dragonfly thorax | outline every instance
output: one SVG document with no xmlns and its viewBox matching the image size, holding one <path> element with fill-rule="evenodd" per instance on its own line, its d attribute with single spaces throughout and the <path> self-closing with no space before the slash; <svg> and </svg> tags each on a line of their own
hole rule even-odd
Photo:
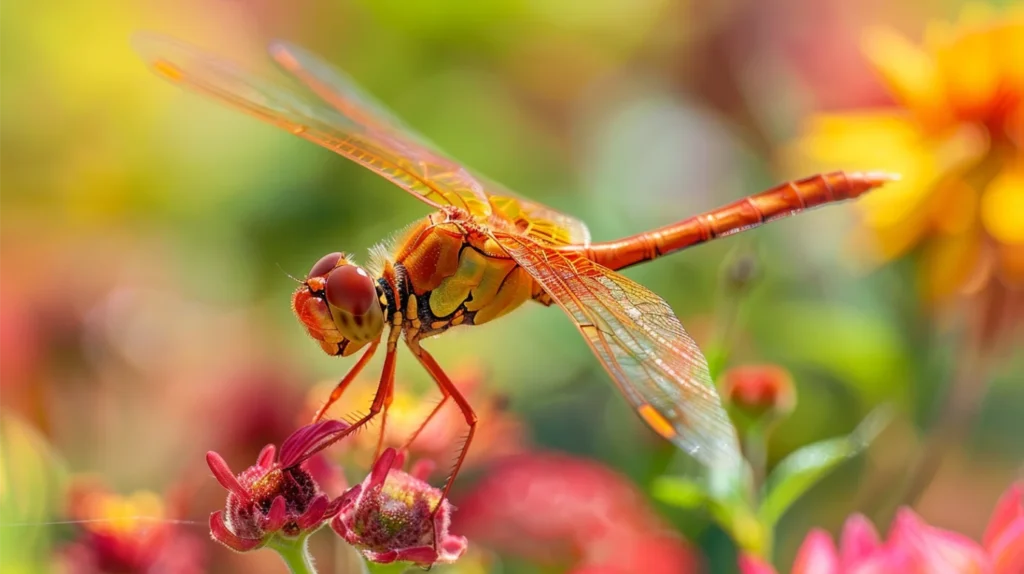
<svg viewBox="0 0 1024 574">
<path fill-rule="evenodd" d="M 293 308 L 311 336 L 319 341 L 325 352 L 332 355 L 349 355 L 369 343 L 379 339 L 384 328 L 384 309 L 376 281 L 361 267 L 349 261 L 344 254 L 335 252 L 324 256 L 311 269 L 303 285 L 293 296 Z"/>
</svg>

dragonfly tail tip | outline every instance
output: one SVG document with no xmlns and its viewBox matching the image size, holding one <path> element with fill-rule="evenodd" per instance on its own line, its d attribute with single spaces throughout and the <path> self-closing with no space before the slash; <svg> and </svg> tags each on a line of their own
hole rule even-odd
<svg viewBox="0 0 1024 574">
<path fill-rule="evenodd" d="M 880 186 L 886 183 L 901 181 L 902 175 L 898 173 L 881 171 L 872 171 L 864 174 L 865 179 L 874 186 Z"/>
</svg>

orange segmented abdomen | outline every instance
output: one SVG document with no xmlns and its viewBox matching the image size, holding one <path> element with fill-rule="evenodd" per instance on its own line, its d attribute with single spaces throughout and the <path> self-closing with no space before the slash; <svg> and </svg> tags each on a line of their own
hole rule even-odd
<svg viewBox="0 0 1024 574">
<path fill-rule="evenodd" d="M 585 249 L 588 258 L 604 266 L 617 270 L 697 244 L 750 229 L 772 220 L 789 216 L 809 208 L 854 198 L 897 177 L 885 173 L 833 172 L 786 183 L 712 211 L 650 231 L 615 241 L 592 244 Z M 580 250 L 579 246 L 560 248 Z"/>
</svg>

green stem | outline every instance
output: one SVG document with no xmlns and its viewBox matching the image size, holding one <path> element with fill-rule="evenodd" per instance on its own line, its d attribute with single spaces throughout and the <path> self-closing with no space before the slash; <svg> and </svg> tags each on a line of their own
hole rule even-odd
<svg viewBox="0 0 1024 574">
<path fill-rule="evenodd" d="M 922 452 L 913 465 L 903 497 L 903 504 L 915 506 L 935 477 L 944 458 L 953 447 L 963 441 L 979 413 L 988 388 L 987 375 L 987 356 L 984 339 L 980 330 L 976 329 L 963 351 L 957 370 L 938 413 L 937 419 L 927 436 Z"/>
<path fill-rule="evenodd" d="M 760 492 L 766 474 L 768 425 L 761 421 L 754 421 L 742 432 L 741 447 L 752 471 L 752 483 L 756 504 L 760 504 Z"/>
<path fill-rule="evenodd" d="M 749 482 L 750 498 L 754 508 L 759 508 L 762 503 L 762 490 L 767 471 L 768 437 L 771 429 L 772 423 L 768 421 L 749 421 L 748 425 L 741 433 L 741 447 L 750 469 L 751 474 Z M 757 544 L 756 553 L 766 560 L 771 561 L 773 554 L 774 534 L 771 527 L 767 527 L 752 516 L 750 524 L 757 524 Z"/>
<path fill-rule="evenodd" d="M 740 297 L 729 295 L 724 304 L 724 308 L 720 310 L 712 343 L 708 347 L 709 351 L 707 358 L 709 365 L 709 371 L 713 380 L 717 380 L 728 361 L 730 354 L 732 341 L 737 326 L 740 303 Z"/>
<path fill-rule="evenodd" d="M 716 320 L 715 331 L 706 356 L 712 380 L 716 380 L 728 361 L 736 333 L 740 325 L 740 314 L 742 306 L 759 276 L 757 255 L 746 245 L 741 245 L 728 255 L 728 261 L 723 268 L 723 276 L 721 293 L 723 298 L 716 305 Z"/>
<path fill-rule="evenodd" d="M 288 539 L 276 536 L 271 541 L 267 547 L 277 552 L 288 567 L 291 574 L 316 574 L 316 570 L 314 566 L 312 557 L 309 552 L 308 545 L 308 533 L 295 539 Z"/>
</svg>

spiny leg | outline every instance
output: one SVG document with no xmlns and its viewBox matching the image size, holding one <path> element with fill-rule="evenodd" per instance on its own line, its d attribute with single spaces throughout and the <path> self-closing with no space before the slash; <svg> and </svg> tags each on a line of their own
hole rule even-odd
<svg viewBox="0 0 1024 574">
<path fill-rule="evenodd" d="M 477 421 L 477 416 L 469 404 L 447 375 L 428 352 L 421 348 L 414 349 L 410 347 L 417 358 L 434 380 L 445 397 L 450 396 L 455 402 L 464 416 L 469 429 L 452 470 L 443 490 L 442 501 L 447 497 L 467 453 L 476 429 Z M 435 511 L 440 508 L 440 501 Z"/>
<path fill-rule="evenodd" d="M 380 424 L 380 428 L 376 447 L 373 459 L 375 461 L 380 457 L 383 447 L 386 430 L 386 426 L 388 411 L 393 401 L 394 395 L 394 377 L 393 376 L 387 386 L 386 392 L 381 413 Z"/>
<path fill-rule="evenodd" d="M 438 403 L 434 406 L 432 410 L 413 433 L 408 438 L 402 446 L 402 450 L 408 450 L 437 413 L 439 413 L 441 409 L 447 402 L 450 396 L 444 389 L 440 389 L 442 393 L 442 397 Z"/>
<path fill-rule="evenodd" d="M 307 457 L 328 447 L 359 430 L 376 416 L 384 407 L 393 388 L 395 371 L 396 347 L 393 343 L 389 342 L 379 383 L 372 403 L 367 414 L 357 419 L 346 429 L 317 447 L 314 451 L 307 453 Z"/>
<path fill-rule="evenodd" d="M 347 388 L 362 370 L 370 359 L 374 354 L 379 344 L 379 340 L 371 343 L 367 349 L 357 362 L 337 385 L 336 385 L 328 399 L 320 408 L 317 412 L 312 422 L 315 423 L 321 420 L 329 408 L 340 399 L 342 395 Z"/>
</svg>

